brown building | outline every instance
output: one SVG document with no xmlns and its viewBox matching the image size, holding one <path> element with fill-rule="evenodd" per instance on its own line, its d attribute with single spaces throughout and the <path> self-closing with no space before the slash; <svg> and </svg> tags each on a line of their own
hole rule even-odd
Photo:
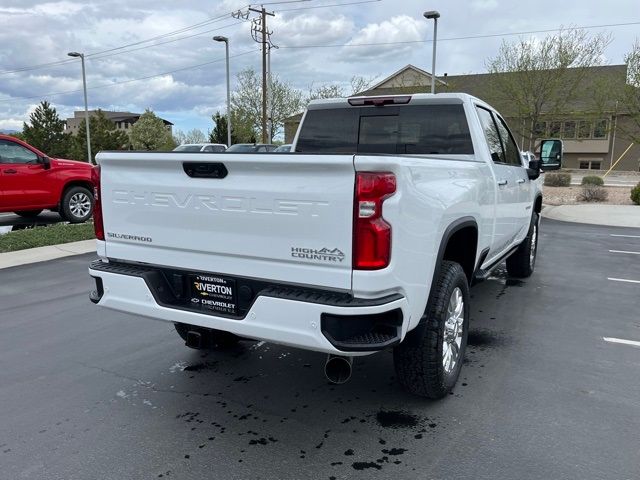
<svg viewBox="0 0 640 480">
<path fill-rule="evenodd" d="M 517 117 L 509 98 L 492 88 L 490 74 L 446 75 L 437 80 L 436 91 L 465 92 L 482 99 L 503 113 L 514 132 L 522 149 L 539 153 L 539 139 L 544 138 L 562 138 L 565 152 L 563 166 L 572 169 L 608 170 L 627 149 L 626 153 L 616 165 L 615 170 L 640 171 L 640 145 L 633 145 L 626 132 L 633 131 L 633 121 L 615 101 L 605 97 L 595 112 L 593 98 L 597 92 L 602 97 L 602 91 L 594 91 L 604 85 L 625 85 L 627 72 L 626 64 L 590 68 L 581 87 L 567 105 L 562 114 L 547 115 L 544 110 L 535 128 L 537 138 L 532 141 L 522 132 L 526 131 L 524 119 Z M 408 93 L 425 93 L 430 91 L 431 74 L 412 65 L 407 65 L 359 95 L 386 95 Z M 285 142 L 291 143 L 301 119 L 299 114 L 285 119 Z"/>
<path fill-rule="evenodd" d="M 115 124 L 116 129 L 124 131 L 128 134 L 131 126 L 139 119 L 142 114 L 127 112 L 108 111 L 102 110 L 102 113 Z M 81 133 L 84 132 L 85 126 L 85 111 L 74 111 L 74 117 L 66 119 L 66 125 L 65 130 L 67 133 L 76 134 L 80 131 Z M 169 132 L 171 133 L 173 124 L 165 119 L 161 119 Z M 89 110 L 89 115 L 95 115 L 98 110 Z"/>
</svg>

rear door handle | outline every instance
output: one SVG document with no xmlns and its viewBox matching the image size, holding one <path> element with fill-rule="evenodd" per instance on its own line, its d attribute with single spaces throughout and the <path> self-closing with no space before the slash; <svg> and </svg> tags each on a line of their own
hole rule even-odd
<svg viewBox="0 0 640 480">
<path fill-rule="evenodd" d="M 502 180 L 498 180 L 497 183 L 500 186 L 504 186 L 508 184 L 508 180 L 504 179 L 500 179 Z"/>
<path fill-rule="evenodd" d="M 517 180 L 517 183 L 520 184 L 524 184 L 525 182 L 525 180 L 520 178 L 520 179 Z"/>
<path fill-rule="evenodd" d="M 17 172 L 17 170 L 13 169 L 8 169 L 4 170 L 4 173 L 9 174 L 16 174 Z"/>
</svg>

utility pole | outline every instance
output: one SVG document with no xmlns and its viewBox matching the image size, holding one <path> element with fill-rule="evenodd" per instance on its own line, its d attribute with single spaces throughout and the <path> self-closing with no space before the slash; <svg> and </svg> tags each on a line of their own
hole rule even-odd
<svg viewBox="0 0 640 480">
<path fill-rule="evenodd" d="M 252 36 L 255 41 L 262 44 L 262 143 L 267 143 L 267 97 L 268 93 L 267 80 L 267 48 L 271 44 L 270 39 L 271 32 L 267 30 L 267 16 L 276 16 L 271 12 L 267 12 L 263 5 L 259 10 L 250 7 L 248 10 L 261 14 L 259 18 L 253 20 L 252 29 Z"/>
</svg>

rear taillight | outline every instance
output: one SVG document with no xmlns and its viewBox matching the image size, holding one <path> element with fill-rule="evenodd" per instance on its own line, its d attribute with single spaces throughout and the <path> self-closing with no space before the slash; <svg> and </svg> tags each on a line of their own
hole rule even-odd
<svg viewBox="0 0 640 480">
<path fill-rule="evenodd" d="M 94 203 L 93 216 L 94 228 L 96 239 L 101 240 L 105 240 L 104 233 L 103 218 L 101 204 L 100 174 L 100 165 L 97 165 L 92 168 L 91 177 L 94 188 Z"/>
<path fill-rule="evenodd" d="M 382 217 L 382 207 L 384 200 L 393 194 L 396 190 L 396 178 L 393 173 L 383 172 L 358 172 L 356 176 L 354 216 L 353 251 L 353 269 L 370 270 L 386 268 L 389 264 L 391 255 L 391 227 Z"/>
</svg>

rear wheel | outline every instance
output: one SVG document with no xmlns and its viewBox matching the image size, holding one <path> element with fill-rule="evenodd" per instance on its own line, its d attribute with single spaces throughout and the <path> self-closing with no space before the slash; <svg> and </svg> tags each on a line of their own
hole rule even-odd
<svg viewBox="0 0 640 480">
<path fill-rule="evenodd" d="M 444 261 L 441 266 L 440 273 L 433 288 L 433 296 L 420 325 L 408 334 L 404 341 L 394 349 L 394 363 L 399 382 L 411 393 L 434 399 L 442 398 L 454 387 L 461 369 L 467 342 L 469 319 L 469 288 L 467 278 L 461 266 L 456 262 Z"/>
<path fill-rule="evenodd" d="M 81 223 L 86 221 L 91 217 L 93 209 L 94 201 L 92 193 L 87 188 L 80 186 L 74 186 L 67 189 L 63 196 L 60 210 L 65 219 L 72 223 Z"/>
<path fill-rule="evenodd" d="M 33 218 L 39 215 L 42 211 L 42 209 L 38 209 L 40 210 L 19 211 L 13 212 L 17 215 L 26 218 Z"/>
<path fill-rule="evenodd" d="M 191 348 L 200 349 L 205 349 L 228 348 L 237 344 L 241 338 L 238 336 L 228 332 L 185 324 L 179 323 L 175 323 L 174 326 L 179 335 L 185 342 L 185 344 Z M 188 334 L 189 331 L 200 333 L 201 342 L 199 347 L 187 344 Z"/>
<path fill-rule="evenodd" d="M 527 278 L 533 273 L 537 254 L 539 223 L 539 215 L 534 212 L 531 222 L 529 231 L 526 238 L 520 245 L 514 254 L 511 255 L 506 261 L 507 272 L 510 276 L 518 278 Z"/>
</svg>

